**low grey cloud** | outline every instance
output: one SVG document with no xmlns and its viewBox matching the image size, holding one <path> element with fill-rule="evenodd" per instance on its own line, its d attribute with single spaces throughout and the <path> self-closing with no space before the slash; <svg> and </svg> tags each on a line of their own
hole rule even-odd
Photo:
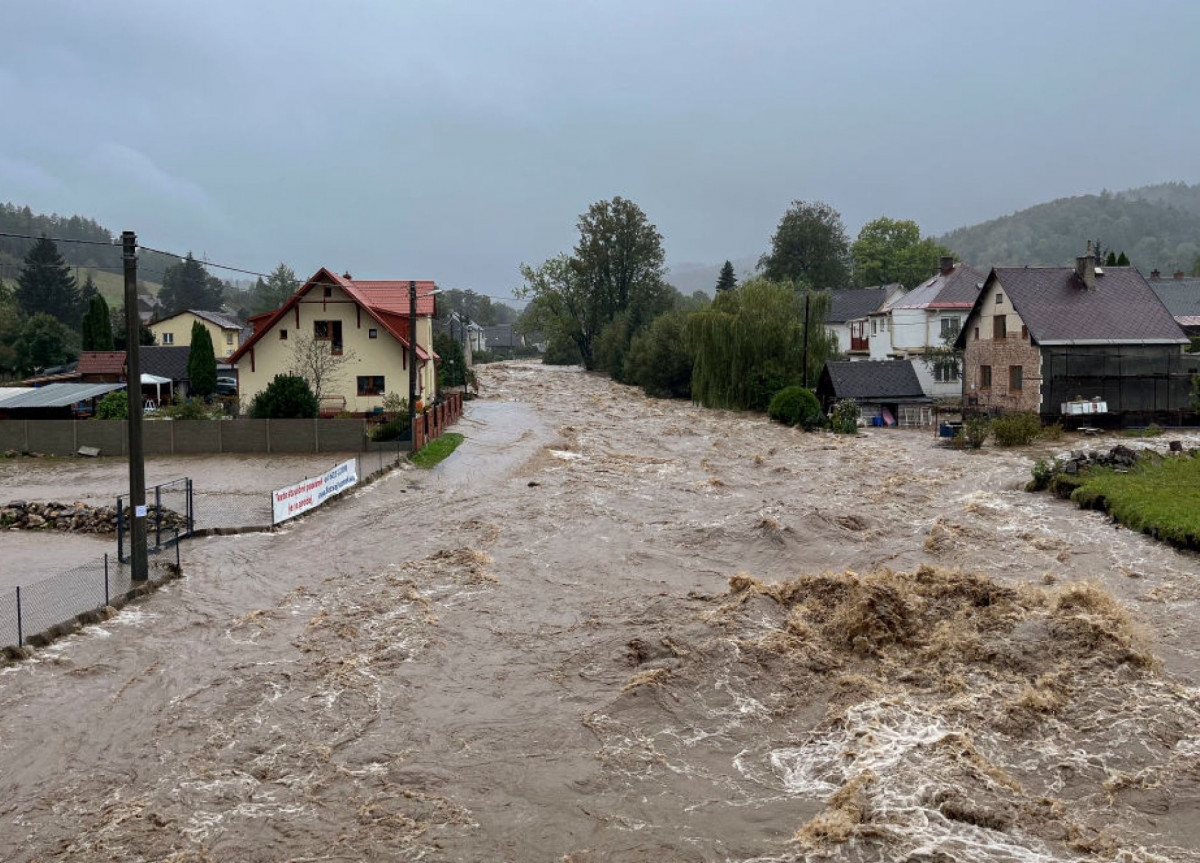
<svg viewBox="0 0 1200 863">
<path fill-rule="evenodd" d="M 39 210 L 84 214 L 160 248 L 205 250 L 212 259 L 266 271 L 282 260 L 304 273 L 326 265 L 376 277 L 421 277 L 502 296 L 518 282 L 517 266 L 571 248 L 576 217 L 593 201 L 620 194 L 638 202 L 662 231 L 670 262 L 717 262 L 760 254 L 790 200 L 822 198 L 840 210 L 851 232 L 878 215 L 915 219 L 931 234 L 1057 197 L 1166 180 L 1198 181 L 1193 146 L 1200 120 L 1190 108 L 1199 68 L 1200 5 L 1180 2 L 1013 2 L 998 6 L 931 0 L 901 4 L 852 0 L 834 5 L 802 2 L 558 2 L 395 4 L 363 0 L 334 4 L 216 0 L 194 5 L 130 0 L 118 14 L 100 4 L 35 4 L 8 23 L 9 46 L 0 57 L 0 197 Z"/>
</svg>

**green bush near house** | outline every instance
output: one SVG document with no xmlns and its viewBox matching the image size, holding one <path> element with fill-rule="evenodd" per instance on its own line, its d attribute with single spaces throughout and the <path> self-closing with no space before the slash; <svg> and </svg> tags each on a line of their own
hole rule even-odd
<svg viewBox="0 0 1200 863">
<path fill-rule="evenodd" d="M 821 427 L 825 422 L 818 399 L 811 391 L 799 386 L 791 386 L 780 390 L 770 401 L 767 412 L 770 419 L 791 426 L 801 425 L 806 431 Z"/>
<path fill-rule="evenodd" d="M 831 427 L 834 432 L 840 434 L 857 434 L 858 428 L 858 423 L 861 413 L 859 406 L 853 399 L 842 399 L 835 403 L 831 416 Z"/>
<path fill-rule="evenodd" d="M 319 402 L 306 380 L 295 375 L 277 374 L 266 388 L 255 396 L 250 408 L 250 417 L 257 419 L 286 418 L 316 418 L 319 412 Z"/>
<path fill-rule="evenodd" d="M 1026 445 L 1034 441 L 1042 430 L 1040 419 L 1036 413 L 1031 411 L 1007 414 L 992 421 L 991 430 L 997 445 L 1003 447 Z"/>
<path fill-rule="evenodd" d="M 1041 429 L 1040 436 L 1043 439 L 1049 441 L 1057 441 L 1062 439 L 1064 433 L 1064 429 L 1061 423 L 1053 423 L 1045 426 Z"/>
<path fill-rule="evenodd" d="M 370 433 L 371 440 L 378 442 L 386 442 L 409 438 L 409 418 L 406 412 L 396 416 L 386 422 L 374 427 Z"/>
<path fill-rule="evenodd" d="M 128 418 L 128 393 L 122 390 L 108 393 L 97 403 L 95 415 L 97 419 L 106 420 L 124 420 Z"/>
<path fill-rule="evenodd" d="M 992 422 L 987 416 L 972 416 L 964 419 L 962 431 L 966 447 L 972 449 L 981 449 L 992 430 Z"/>
</svg>

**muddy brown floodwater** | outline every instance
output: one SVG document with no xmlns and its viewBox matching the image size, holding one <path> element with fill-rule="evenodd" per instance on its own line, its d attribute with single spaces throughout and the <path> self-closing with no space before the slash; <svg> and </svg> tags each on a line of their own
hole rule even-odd
<svg viewBox="0 0 1200 863">
<path fill-rule="evenodd" d="M 435 471 L 402 470 L 279 532 L 195 540 L 184 547 L 185 579 L 0 674 L 0 860 L 863 861 L 1200 861 L 1199 561 L 1059 501 L 1021 491 L 1036 451 L 959 452 L 937 446 L 929 433 L 878 430 L 852 438 L 794 432 L 758 418 L 657 400 L 577 370 L 508 363 L 479 368 L 483 398 L 468 405 L 462 447 Z"/>
</svg>

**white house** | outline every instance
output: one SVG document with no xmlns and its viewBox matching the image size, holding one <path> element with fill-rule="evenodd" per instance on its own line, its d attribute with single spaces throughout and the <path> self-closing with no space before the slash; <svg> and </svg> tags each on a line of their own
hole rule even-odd
<svg viewBox="0 0 1200 863">
<path fill-rule="evenodd" d="M 962 263 L 955 264 L 952 257 L 943 257 L 937 274 L 911 291 L 895 294 L 870 316 L 869 355 L 872 360 L 911 359 L 926 394 L 936 398 L 956 398 L 961 396 L 961 370 L 957 364 L 934 363 L 926 359 L 930 349 L 944 348 L 952 344 L 962 325 L 963 320 L 974 304 L 985 278 L 984 274 Z"/>
</svg>

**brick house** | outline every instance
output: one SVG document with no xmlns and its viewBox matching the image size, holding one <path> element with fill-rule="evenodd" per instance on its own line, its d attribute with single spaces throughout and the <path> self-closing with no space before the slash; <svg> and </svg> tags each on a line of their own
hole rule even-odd
<svg viewBox="0 0 1200 863">
<path fill-rule="evenodd" d="M 965 321 L 955 346 L 964 351 L 963 397 L 965 406 L 995 412 L 1034 411 L 1050 422 L 1063 416 L 1063 403 L 1078 400 L 1098 400 L 1107 403 L 1110 423 L 1177 421 L 1188 408 L 1190 379 L 1200 358 L 1183 354 L 1189 339 L 1143 277 L 1132 267 L 1097 267 L 1089 247 L 1088 255 L 1078 258 L 1075 267 L 993 267 Z"/>
</svg>

